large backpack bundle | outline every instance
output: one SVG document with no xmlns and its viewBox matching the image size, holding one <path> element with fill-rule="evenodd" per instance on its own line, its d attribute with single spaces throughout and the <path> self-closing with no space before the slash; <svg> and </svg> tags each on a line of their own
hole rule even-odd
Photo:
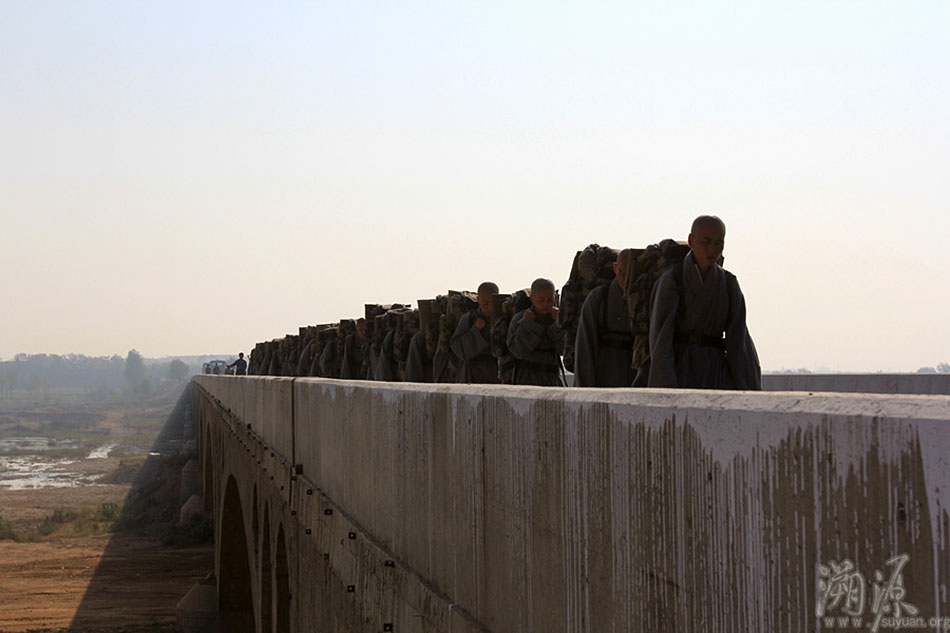
<svg viewBox="0 0 950 633">
<path fill-rule="evenodd" d="M 266 343 L 262 342 L 258 342 L 253 349 L 250 355 L 248 366 L 248 375 L 260 375 L 262 372 L 262 366 L 264 366 L 265 357 Z"/>
<path fill-rule="evenodd" d="M 646 368 L 649 361 L 649 335 L 650 317 L 652 310 L 652 292 L 657 279 L 670 267 L 681 262 L 689 251 L 687 244 L 669 239 L 665 239 L 644 249 L 637 259 L 635 269 L 628 275 L 626 292 L 634 339 L 633 369 Z"/>
<path fill-rule="evenodd" d="M 393 304 L 365 304 L 364 309 L 365 315 L 364 364 L 365 374 L 368 379 L 382 380 L 384 378 L 376 374 L 379 367 L 379 359 L 386 336 L 395 326 L 393 317 L 388 314 L 393 311 L 398 311 L 408 308 L 403 304 L 397 303 Z M 391 360 L 391 349 L 386 349 L 390 362 Z"/>
<path fill-rule="evenodd" d="M 574 349 L 575 339 L 580 319 L 581 309 L 587 296 L 592 289 L 610 283 L 614 278 L 613 265 L 620 251 L 596 244 L 591 244 L 584 249 L 576 253 L 568 280 L 562 288 L 558 320 L 562 328 L 564 349 L 563 359 L 565 367 L 572 372 L 574 367 Z"/>
<path fill-rule="evenodd" d="M 469 291 L 457 291 L 449 290 L 445 313 L 439 318 L 439 351 L 448 355 L 451 367 L 451 373 L 454 377 L 457 370 L 458 364 L 457 358 L 451 349 L 451 339 L 462 315 L 477 308 L 477 294 Z"/>
<path fill-rule="evenodd" d="M 491 348 L 492 355 L 498 360 L 498 381 L 505 384 L 512 384 L 515 361 L 507 346 L 507 335 L 511 319 L 515 315 L 531 306 L 529 292 L 526 288 L 510 295 L 494 295 L 493 316 L 490 332 Z"/>
<path fill-rule="evenodd" d="M 336 324 L 327 324 L 322 326 L 318 326 L 317 336 L 311 356 L 311 363 L 307 374 L 312 377 L 320 377 L 324 375 L 321 369 L 321 356 L 328 343 L 336 338 Z"/>
</svg>

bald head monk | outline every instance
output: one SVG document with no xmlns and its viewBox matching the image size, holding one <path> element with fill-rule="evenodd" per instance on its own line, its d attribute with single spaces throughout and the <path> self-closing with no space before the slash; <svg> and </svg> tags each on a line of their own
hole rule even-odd
<svg viewBox="0 0 950 633">
<path fill-rule="evenodd" d="M 690 250 L 682 262 L 670 268 L 659 277 L 653 291 L 650 325 L 650 365 L 648 387 L 761 390 L 761 370 L 756 350 L 746 325 L 746 307 L 744 297 L 736 277 L 721 267 L 720 261 L 724 248 L 725 224 L 719 217 L 702 214 L 694 220 L 688 239 Z"/>
<path fill-rule="evenodd" d="M 551 279 L 539 278 L 532 282 L 530 292 L 531 307 L 513 316 L 508 330 L 507 343 L 510 352 L 515 359 L 515 365 L 512 384 L 547 386 L 564 386 L 563 371 L 560 358 L 560 353 L 563 346 L 561 326 L 557 323 L 558 310 L 555 300 L 555 287 Z"/>
<path fill-rule="evenodd" d="M 452 351 L 459 359 L 456 378 L 458 383 L 485 383 L 490 384 L 498 382 L 497 360 L 491 354 L 489 322 L 490 324 L 493 314 L 493 297 L 499 290 L 495 283 L 487 281 L 479 285 L 477 291 L 477 309 L 462 315 L 451 338 L 450 345 Z"/>
</svg>

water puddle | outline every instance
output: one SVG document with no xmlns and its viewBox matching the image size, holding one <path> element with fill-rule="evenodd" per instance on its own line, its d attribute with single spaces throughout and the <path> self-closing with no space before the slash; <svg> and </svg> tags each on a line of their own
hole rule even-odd
<svg viewBox="0 0 950 633">
<path fill-rule="evenodd" d="M 87 473 L 77 471 L 77 459 L 55 458 L 43 454 L 56 449 L 75 449 L 81 446 L 79 440 L 60 440 L 36 437 L 0 439 L 0 489 L 23 490 L 46 488 L 60 488 L 92 485 L 95 479 Z M 98 459 L 107 458 L 110 451 L 117 447 L 113 442 L 92 450 L 87 459 Z"/>
<path fill-rule="evenodd" d="M 62 449 L 70 449 L 79 448 L 80 444 L 79 440 L 59 440 L 51 438 L 39 437 L 24 437 L 22 438 L 16 438 L 0 439 L 0 455 L 14 451 L 40 453 L 51 450 Z"/>
<path fill-rule="evenodd" d="M 113 449 L 119 444 L 115 443 L 111 443 L 93 450 L 90 452 L 87 458 L 90 459 L 98 459 L 107 458 L 112 449 Z"/>
</svg>

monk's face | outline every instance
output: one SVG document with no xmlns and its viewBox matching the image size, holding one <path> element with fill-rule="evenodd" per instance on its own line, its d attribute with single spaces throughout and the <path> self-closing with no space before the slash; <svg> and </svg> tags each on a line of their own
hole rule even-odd
<svg viewBox="0 0 950 633">
<path fill-rule="evenodd" d="M 489 292 L 479 292 L 477 295 L 477 302 L 481 311 L 485 316 L 490 317 L 492 316 L 493 299 L 493 293 Z"/>
<path fill-rule="evenodd" d="M 554 305 L 554 290 L 548 289 L 540 289 L 531 293 L 531 302 L 536 314 L 540 316 L 545 316 L 550 315 Z"/>
<path fill-rule="evenodd" d="M 698 227 L 696 231 L 689 235 L 688 242 L 697 265 L 702 272 L 708 271 L 715 264 L 723 253 L 725 233 L 724 229 L 716 223 L 708 223 Z"/>
<path fill-rule="evenodd" d="M 616 262 L 613 264 L 613 268 L 615 276 L 621 291 L 623 291 L 625 287 L 625 277 L 624 272 L 620 263 Z"/>
</svg>

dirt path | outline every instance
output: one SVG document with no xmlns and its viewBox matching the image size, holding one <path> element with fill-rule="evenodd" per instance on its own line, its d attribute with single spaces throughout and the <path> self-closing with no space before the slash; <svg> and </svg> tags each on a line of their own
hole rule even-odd
<svg viewBox="0 0 950 633">
<path fill-rule="evenodd" d="M 19 633 L 30 631 L 69 631 L 73 633 L 111 632 L 170 631 L 175 619 L 175 605 L 193 584 L 205 576 L 213 567 L 213 551 L 210 547 L 181 549 L 161 547 L 151 540 L 118 535 L 59 540 L 53 543 L 18 543 L 0 540 L 0 633 Z"/>
</svg>

